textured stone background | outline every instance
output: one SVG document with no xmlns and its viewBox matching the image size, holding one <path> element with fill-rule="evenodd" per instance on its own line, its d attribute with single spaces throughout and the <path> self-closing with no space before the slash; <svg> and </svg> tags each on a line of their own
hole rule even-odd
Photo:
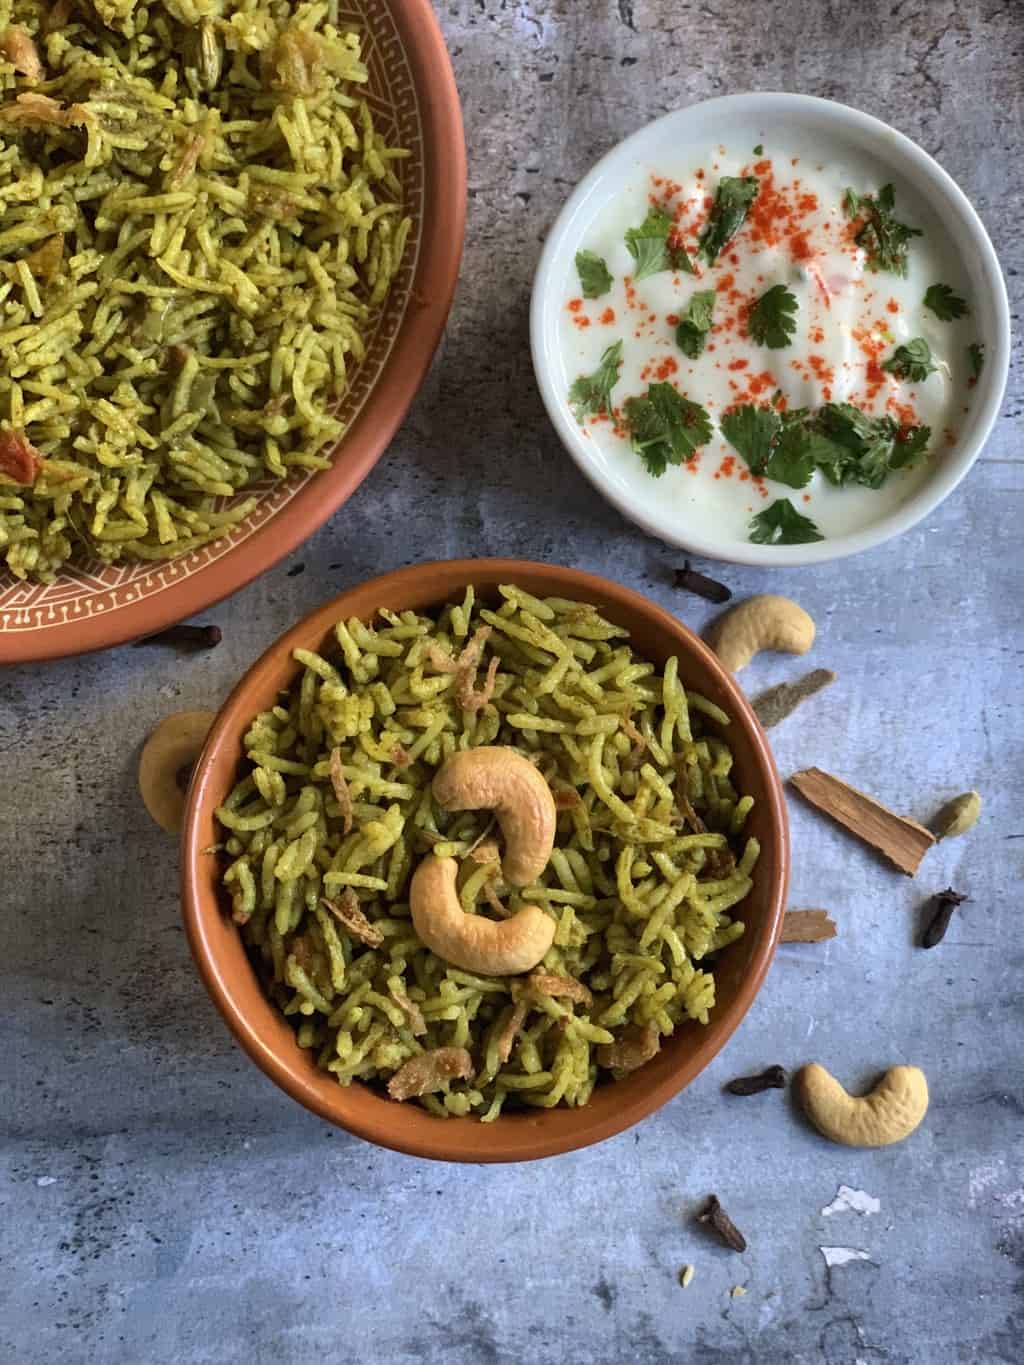
<svg viewBox="0 0 1024 1365">
<path fill-rule="evenodd" d="M 975 784 L 987 798 L 977 833 L 933 852 L 915 884 L 894 875 L 802 808 L 794 806 L 795 904 L 831 906 L 842 929 L 830 945 L 783 948 L 761 995 L 724 1056 L 654 1119 L 599 1148 L 529 1167 L 448 1169 L 379 1151 L 329 1128 L 287 1100 L 233 1047 L 195 977 L 179 926 L 173 846 L 151 828 L 133 792 L 137 743 L 166 711 L 216 703 L 242 669 L 288 624 L 330 595 L 372 573 L 429 556 L 514 552 L 602 571 L 647 592 L 699 628 L 706 612 L 667 586 L 676 554 L 625 524 L 577 475 L 547 427 L 526 350 L 528 286 L 545 231 L 574 182 L 603 150 L 659 112 L 716 94 L 763 86 L 834 96 L 886 118 L 934 152 L 980 207 L 1020 307 L 1024 21 L 1020 0 L 694 3 L 668 0 L 461 0 L 439 6 L 465 105 L 472 195 L 463 277 L 443 352 L 393 449 L 344 510 L 296 556 L 213 614 L 227 634 L 218 652 L 185 661 L 132 649 L 52 666 L 7 670 L 0 681 L 0 953 L 4 1103 L 0 1124 L 0 1361 L 117 1365 L 354 1361 L 466 1365 L 660 1365 L 664 1362 L 890 1365 L 1020 1361 L 1024 1332 L 1024 1218 L 1020 884 L 1024 861 L 1020 731 L 1024 362 L 1019 342 L 1002 423 L 965 486 L 918 530 L 857 560 L 785 574 L 725 569 L 737 592 L 774 588 L 794 592 L 820 622 L 815 663 L 836 667 L 841 682 L 774 734 L 783 772 L 816 761 L 924 820 L 950 793 Z M 867 1154 L 826 1145 L 800 1125 L 777 1093 L 742 1102 L 721 1096 L 722 1081 L 751 1068 L 821 1058 L 852 1086 L 897 1059 L 920 1063 L 931 1078 L 933 1105 L 925 1127 L 905 1145 Z M 911 945 L 922 896 L 951 882 L 973 897 L 938 950 L 924 954 Z M 736 1257 L 694 1230 L 691 1213 L 713 1188 L 748 1235 L 750 1251 Z M 880 1198 L 878 1215 L 820 1215 L 842 1181 Z M 772 658 L 751 669 L 757 688 L 793 673 L 793 664 Z M 852 1246 L 868 1256 L 828 1271 L 820 1246 Z M 684 1261 L 698 1268 L 688 1291 L 675 1282 Z"/>
</svg>

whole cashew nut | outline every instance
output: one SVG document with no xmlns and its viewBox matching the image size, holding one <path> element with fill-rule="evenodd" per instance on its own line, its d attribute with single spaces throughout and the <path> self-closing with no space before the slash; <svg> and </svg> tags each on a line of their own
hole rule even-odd
<svg viewBox="0 0 1024 1365">
<path fill-rule="evenodd" d="M 432 786 L 434 798 L 447 811 L 493 809 L 504 836 L 505 847 L 502 859 L 502 876 L 512 885 L 521 886 L 533 881 L 542 873 L 550 858 L 554 842 L 557 815 L 553 796 L 545 779 L 529 760 L 508 746 L 481 746 L 453 753 L 435 776 Z"/>
<path fill-rule="evenodd" d="M 536 966 L 550 949 L 555 934 L 555 921 L 536 905 L 525 906 L 509 919 L 499 922 L 463 912 L 456 885 L 458 865 L 455 859 L 428 855 L 420 863 L 413 877 L 410 890 L 410 901 L 413 924 L 422 942 L 438 956 L 455 966 L 478 975 L 499 976 L 522 974 Z"/>
<path fill-rule="evenodd" d="M 745 600 L 716 620 L 709 635 L 709 643 L 726 668 L 734 674 L 747 665 L 755 654 L 763 650 L 772 650 L 802 655 L 809 650 L 814 641 L 816 630 L 814 621 L 806 611 L 790 599 L 775 595 L 758 595 Z"/>
<path fill-rule="evenodd" d="M 903 1065 L 890 1068 L 871 1092 L 863 1097 L 852 1097 L 829 1072 L 819 1065 L 811 1063 L 802 1068 L 796 1079 L 798 1095 L 807 1117 L 824 1136 L 837 1143 L 858 1147 L 880 1147 L 901 1141 L 916 1129 L 927 1111 L 929 1100 L 926 1078 L 919 1068 Z"/>
</svg>

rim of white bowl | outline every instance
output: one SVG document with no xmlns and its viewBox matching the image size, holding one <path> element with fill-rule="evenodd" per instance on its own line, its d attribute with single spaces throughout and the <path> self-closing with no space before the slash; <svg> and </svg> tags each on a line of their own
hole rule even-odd
<svg viewBox="0 0 1024 1365">
<path fill-rule="evenodd" d="M 674 110 L 647 124 L 611 148 L 581 180 L 561 210 L 548 235 L 534 278 L 530 320 L 532 362 L 544 405 L 563 444 L 587 479 L 626 517 L 655 537 L 704 557 L 751 566 L 795 567 L 835 560 L 876 547 L 918 524 L 956 489 L 980 455 L 999 414 L 1007 384 L 1010 354 L 1010 309 L 999 260 L 977 211 L 950 175 L 913 140 L 876 117 L 835 101 L 808 95 L 766 91 L 718 97 Z M 839 127 L 884 139 L 887 163 L 902 156 L 929 184 L 918 191 L 935 206 L 957 215 L 962 229 L 971 237 L 992 317 L 992 332 L 985 335 L 986 363 L 974 393 L 974 411 L 969 435 L 956 443 L 932 477 L 897 509 L 857 532 L 800 546 L 768 546 L 710 538 L 650 516 L 613 487 L 596 466 L 555 382 L 555 362 L 544 331 L 548 312 L 560 299 L 560 291 L 552 287 L 553 272 L 565 238 L 575 230 L 574 217 L 601 177 L 619 162 L 641 148 L 655 130 L 698 113 L 727 115 L 749 111 L 751 123 L 783 112 L 815 114 Z"/>
</svg>

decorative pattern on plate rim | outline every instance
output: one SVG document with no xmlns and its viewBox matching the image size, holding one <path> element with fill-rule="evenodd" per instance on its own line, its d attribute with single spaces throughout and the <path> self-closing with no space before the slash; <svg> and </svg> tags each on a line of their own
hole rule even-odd
<svg viewBox="0 0 1024 1365">
<path fill-rule="evenodd" d="M 413 223 L 402 265 L 368 343 L 366 358 L 354 373 L 339 413 L 349 427 L 360 414 L 390 353 L 406 312 L 417 265 L 422 231 L 424 188 L 424 165 L 421 116 L 409 64 L 387 5 L 366 0 L 360 5 L 345 4 L 339 11 L 339 23 L 360 28 L 369 81 L 364 95 L 373 112 L 375 122 L 390 144 L 408 148 L 411 155 L 396 165 L 402 178 L 405 208 Z M 240 497 L 258 496 L 259 500 L 249 517 L 218 540 L 191 553 L 168 561 L 105 565 L 98 561 L 66 565 L 52 585 L 18 581 L 6 569 L 0 570 L 0 633 L 37 631 L 112 612 L 156 594 L 209 568 L 256 532 L 318 475 L 313 471 L 299 471 L 283 483 L 268 483 L 246 490 Z M 333 458 L 344 459 L 344 438 Z"/>
</svg>

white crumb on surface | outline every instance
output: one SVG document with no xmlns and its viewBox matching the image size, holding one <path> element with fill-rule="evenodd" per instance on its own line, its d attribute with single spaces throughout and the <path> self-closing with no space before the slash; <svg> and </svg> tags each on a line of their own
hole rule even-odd
<svg viewBox="0 0 1024 1365">
<path fill-rule="evenodd" d="M 35 1182 L 37 1187 L 44 1188 L 54 1185 L 57 1181 L 55 1177 L 49 1176 L 38 1176 Z"/>
<path fill-rule="evenodd" d="M 850 1262 L 860 1260 L 870 1260 L 870 1256 L 866 1251 L 856 1248 L 840 1246 L 820 1246 L 819 1248 L 825 1260 L 826 1266 L 830 1268 L 844 1265 Z"/>
<path fill-rule="evenodd" d="M 880 1200 L 863 1191 L 841 1183 L 832 1202 L 821 1209 L 822 1216 L 830 1216 L 838 1213 L 855 1212 L 863 1216 L 869 1216 L 880 1212 Z"/>
</svg>

